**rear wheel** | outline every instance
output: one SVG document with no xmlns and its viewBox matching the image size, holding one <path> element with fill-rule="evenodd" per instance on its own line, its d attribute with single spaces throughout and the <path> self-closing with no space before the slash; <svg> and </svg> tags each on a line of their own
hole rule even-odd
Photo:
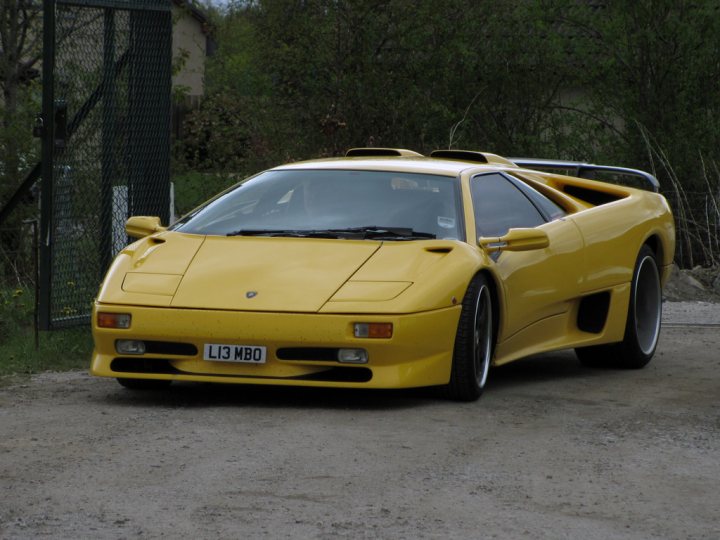
<svg viewBox="0 0 720 540">
<path fill-rule="evenodd" d="M 116 378 L 117 382 L 123 387 L 134 390 L 156 390 L 166 388 L 171 384 L 171 380 L 136 379 L 130 378 Z"/>
<path fill-rule="evenodd" d="M 582 364 L 591 367 L 616 367 L 630 369 L 638 369 L 644 367 L 651 359 L 655 352 L 660 332 L 662 308 L 662 295 L 658 263 L 652 250 L 647 246 L 643 246 L 637 258 L 632 280 L 630 301 L 625 332 L 623 341 L 615 344 L 581 348 L 576 349 L 576 353 Z"/>
<path fill-rule="evenodd" d="M 479 398 L 483 391 L 486 383 L 493 351 L 493 307 L 492 296 L 487 278 L 481 274 L 475 277 L 469 286 L 462 304 L 462 310 L 456 336 L 450 381 L 446 388 L 447 397 L 460 401 L 473 401 Z"/>
</svg>

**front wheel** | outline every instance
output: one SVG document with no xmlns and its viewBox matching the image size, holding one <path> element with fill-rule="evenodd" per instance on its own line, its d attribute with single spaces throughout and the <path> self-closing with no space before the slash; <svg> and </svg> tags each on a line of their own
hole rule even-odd
<svg viewBox="0 0 720 540">
<path fill-rule="evenodd" d="M 660 332 L 662 308 L 662 294 L 658 264 L 653 251 L 647 246 L 643 246 L 637 258 L 632 279 L 631 294 L 624 337 L 623 341 L 615 344 L 581 348 L 576 349 L 577 356 L 584 365 L 592 367 L 616 367 L 628 369 L 638 369 L 644 367 L 652 358 L 656 349 Z"/>
<path fill-rule="evenodd" d="M 463 300 L 462 309 L 457 331 L 453 356 L 450 381 L 446 388 L 446 393 L 449 398 L 459 401 L 473 401 L 478 399 L 482 393 L 486 383 L 493 351 L 493 304 L 491 292 L 487 277 L 481 274 L 476 276 L 470 284 Z"/>
</svg>

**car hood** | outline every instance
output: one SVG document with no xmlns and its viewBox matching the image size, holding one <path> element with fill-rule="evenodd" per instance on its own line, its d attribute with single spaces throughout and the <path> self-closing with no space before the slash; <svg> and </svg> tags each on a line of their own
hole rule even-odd
<svg viewBox="0 0 720 540">
<path fill-rule="evenodd" d="M 293 312 L 317 312 L 352 275 L 379 249 L 381 242 L 363 241 L 268 237 L 246 238 L 207 237 L 188 266 L 170 303 L 172 307 L 258 311 Z"/>
</svg>

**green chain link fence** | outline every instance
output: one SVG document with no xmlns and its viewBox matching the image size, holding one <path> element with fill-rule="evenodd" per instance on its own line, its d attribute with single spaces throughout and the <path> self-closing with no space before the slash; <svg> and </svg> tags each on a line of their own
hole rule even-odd
<svg viewBox="0 0 720 540">
<path fill-rule="evenodd" d="M 115 254 L 128 242 L 123 226 L 129 215 L 159 215 L 166 223 L 169 217 L 170 192 L 169 163 L 170 156 L 171 52 L 172 26 L 169 1 L 155 0 L 57 0 L 54 13 L 55 24 L 50 36 L 46 33 L 46 65 L 54 65 L 51 76 L 43 81 L 52 86 L 52 97 L 44 101 L 45 136 L 50 138 L 43 146 L 44 178 L 42 208 L 43 217 L 40 274 L 40 323 L 42 328 L 55 328 L 87 322 L 93 298 L 103 275 Z M 47 189 L 47 177 L 51 177 L 51 191 Z M 55 44 L 48 50 L 48 42 Z"/>
</svg>

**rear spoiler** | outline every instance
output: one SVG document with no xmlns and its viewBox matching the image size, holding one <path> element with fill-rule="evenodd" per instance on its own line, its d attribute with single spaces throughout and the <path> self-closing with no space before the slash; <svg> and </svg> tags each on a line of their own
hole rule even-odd
<svg viewBox="0 0 720 540">
<path fill-rule="evenodd" d="M 659 192 L 660 185 L 655 176 L 642 170 L 612 166 L 596 165 L 582 162 L 566 161 L 560 161 L 544 159 L 530 158 L 508 158 L 518 166 L 533 169 L 563 169 L 573 171 L 572 175 L 581 178 L 593 179 L 592 178 L 594 172 L 605 172 L 628 176 L 638 177 L 647 183 L 652 191 Z"/>
</svg>

